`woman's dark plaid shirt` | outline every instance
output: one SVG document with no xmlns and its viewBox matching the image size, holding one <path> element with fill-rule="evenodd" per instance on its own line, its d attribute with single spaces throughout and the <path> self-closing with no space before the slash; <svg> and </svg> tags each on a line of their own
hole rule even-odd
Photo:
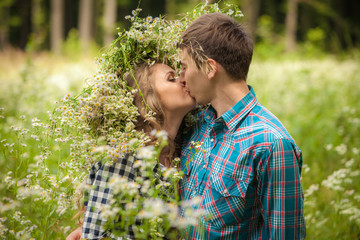
<svg viewBox="0 0 360 240">
<path fill-rule="evenodd" d="M 110 199 L 113 197 L 112 192 L 108 185 L 111 178 L 115 176 L 128 178 L 128 181 L 134 181 L 136 177 L 141 175 L 138 169 L 133 167 L 133 165 L 136 159 L 133 155 L 127 154 L 124 158 L 120 158 L 115 162 L 111 164 L 104 164 L 101 160 L 92 166 L 86 183 L 89 190 L 84 192 L 84 204 L 86 208 L 82 230 L 82 239 L 92 240 L 105 238 L 106 237 L 114 239 L 123 239 L 125 238 L 116 237 L 108 230 L 104 228 L 106 221 L 101 215 L 101 211 L 105 205 L 110 205 Z M 157 164 L 154 169 L 154 173 L 156 176 L 159 168 L 162 171 L 167 168 L 161 164 Z M 128 239 L 134 239 L 135 237 L 130 226 Z"/>
<path fill-rule="evenodd" d="M 115 237 L 108 231 L 104 227 L 106 220 L 101 217 L 101 210 L 105 205 L 109 205 L 112 194 L 111 190 L 108 186 L 109 180 L 114 176 L 126 177 L 130 181 L 134 181 L 137 175 L 137 170 L 132 166 L 135 160 L 134 156 L 128 154 L 124 158 L 120 158 L 112 164 L 105 164 L 100 161 L 98 162 L 91 168 L 87 183 L 89 190 L 84 193 L 84 202 L 86 209 L 82 231 L 82 239 L 94 240 L 95 239 L 101 239 L 105 237 L 110 237 L 114 239 L 121 239 Z M 133 236 L 129 236 L 129 238 L 133 238 Z"/>
</svg>

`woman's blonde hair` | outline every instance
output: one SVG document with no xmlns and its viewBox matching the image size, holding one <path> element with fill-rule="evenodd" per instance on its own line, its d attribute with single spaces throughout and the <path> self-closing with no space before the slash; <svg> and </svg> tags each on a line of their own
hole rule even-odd
<svg viewBox="0 0 360 240">
<path fill-rule="evenodd" d="M 146 63 L 142 63 L 137 65 L 134 69 L 133 74 L 127 73 L 125 74 L 124 78 L 126 81 L 128 86 L 134 89 L 138 90 L 134 95 L 134 105 L 137 107 L 140 114 L 135 124 L 136 130 L 143 131 L 146 133 L 150 133 L 153 129 L 160 130 L 165 120 L 164 111 L 156 94 L 153 84 L 152 76 L 153 72 L 153 68 Z M 149 109 L 155 112 L 155 119 L 150 119 L 145 116 Z"/>
<path fill-rule="evenodd" d="M 154 81 L 152 75 L 154 70 L 153 65 L 151 66 L 147 63 L 142 63 L 137 65 L 134 69 L 134 74 L 132 75 L 129 73 L 125 74 L 124 78 L 127 82 L 128 86 L 135 89 L 139 88 L 137 92 L 134 95 L 134 105 L 137 107 L 140 114 L 135 125 L 137 131 L 143 131 L 150 136 L 150 132 L 155 129 L 156 130 L 161 130 L 164 124 L 165 120 L 165 112 L 159 97 L 156 93 L 154 86 Z M 163 150 L 162 155 L 165 156 L 163 164 L 168 167 L 173 165 L 171 160 L 174 156 L 175 152 L 175 145 L 173 140 L 169 139 L 168 142 L 168 146 Z M 155 114 L 153 119 L 146 118 L 147 110 L 149 107 Z M 154 144 L 151 141 L 150 144 Z M 152 139 L 155 141 L 157 139 Z"/>
</svg>

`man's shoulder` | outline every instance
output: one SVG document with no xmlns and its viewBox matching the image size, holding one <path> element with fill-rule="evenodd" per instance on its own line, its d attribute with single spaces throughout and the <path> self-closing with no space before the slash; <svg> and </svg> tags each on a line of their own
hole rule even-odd
<svg viewBox="0 0 360 240">
<path fill-rule="evenodd" d="M 261 104 L 257 104 L 254 108 L 250 115 L 251 121 L 253 121 L 254 125 L 259 125 L 259 127 L 263 128 L 265 133 L 271 135 L 273 135 L 276 139 L 281 138 L 291 138 L 291 137 L 284 125 L 276 115 L 272 113 L 272 112 L 262 105 Z"/>
<path fill-rule="evenodd" d="M 270 145 L 279 139 L 287 139 L 293 142 L 295 142 L 281 121 L 270 111 L 261 104 L 257 104 L 236 129 L 235 134 L 241 139 L 249 139 L 252 143 L 252 145 L 257 144 L 261 144 Z"/>
</svg>

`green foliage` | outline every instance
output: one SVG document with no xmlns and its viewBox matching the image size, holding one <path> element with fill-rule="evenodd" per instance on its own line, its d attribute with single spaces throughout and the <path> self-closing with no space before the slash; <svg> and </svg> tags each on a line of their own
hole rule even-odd
<svg viewBox="0 0 360 240">
<path fill-rule="evenodd" d="M 258 24 L 258 28 L 257 32 L 259 39 L 258 43 L 255 45 L 255 49 L 254 51 L 257 57 L 259 57 L 262 59 L 276 59 L 281 56 L 285 49 L 284 48 L 285 44 L 284 43 L 284 38 L 282 35 L 274 33 L 274 22 L 271 16 L 267 15 L 264 15 L 259 18 Z"/>
<path fill-rule="evenodd" d="M 274 42 L 274 23 L 272 17 L 268 15 L 263 15 L 259 17 L 258 21 L 258 25 L 257 34 L 259 37 L 261 42 L 270 43 Z"/>
<path fill-rule="evenodd" d="M 325 37 L 326 39 L 325 31 L 319 27 L 309 29 L 306 35 L 306 39 L 304 43 L 302 45 L 303 50 L 306 56 L 311 57 L 319 57 L 320 55 L 324 55 L 325 49 Z"/>
<path fill-rule="evenodd" d="M 67 37 L 65 41 L 63 42 L 61 51 L 64 56 L 69 59 L 76 61 L 80 60 L 83 54 L 86 52 L 89 56 L 94 56 L 99 52 L 99 48 L 94 41 L 90 42 L 89 47 L 86 51 L 85 51 L 83 47 L 84 47 L 79 38 L 78 32 L 77 29 L 71 29 L 69 32 Z"/>
<path fill-rule="evenodd" d="M 81 56 L 82 50 L 82 46 L 79 38 L 78 31 L 75 29 L 71 29 L 69 32 L 67 37 L 62 46 L 62 51 L 65 56 L 69 58 L 75 58 L 75 60 L 77 56 Z"/>
</svg>

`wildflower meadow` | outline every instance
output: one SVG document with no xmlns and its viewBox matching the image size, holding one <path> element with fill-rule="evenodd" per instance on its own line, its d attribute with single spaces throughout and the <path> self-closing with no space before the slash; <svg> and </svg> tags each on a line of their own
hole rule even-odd
<svg viewBox="0 0 360 240">
<path fill-rule="evenodd" d="M 0 239 L 65 239 L 68 234 L 77 227 L 78 200 L 84 190 L 84 182 L 91 166 L 103 157 L 109 161 L 136 149 L 139 158 L 154 160 L 166 141 L 166 132 L 152 133 L 160 141 L 154 146 L 146 146 L 147 137 L 134 131 L 133 119 L 137 116 L 131 105 L 134 89 L 123 89 L 114 87 L 122 84 L 121 79 L 105 71 L 119 66 L 105 64 L 119 61 L 114 54 L 78 57 L 74 59 L 67 56 L 56 57 L 48 53 L 38 54 L 9 50 L 0 55 L 0 150 Z M 355 54 L 342 57 L 324 54 L 319 57 L 304 56 L 300 53 L 267 57 L 257 54 L 255 46 L 255 53 L 248 77 L 248 84 L 254 88 L 260 102 L 275 114 L 284 124 L 303 152 L 302 181 L 305 199 L 305 214 L 307 230 L 307 239 L 360 239 L 360 110 L 358 104 L 360 89 L 357 78 L 360 74 L 360 57 Z M 182 175 L 175 167 L 159 173 L 163 177 L 160 182 L 146 174 L 149 167 L 151 173 L 157 161 L 149 161 L 145 163 L 139 161 L 134 164 L 145 176 L 132 183 L 120 178 L 110 179 L 116 197 L 111 209 L 103 209 L 110 222 L 119 216 L 123 216 L 122 227 L 134 224 L 136 215 L 145 221 L 137 236 L 142 238 L 162 239 L 166 233 L 167 238 L 176 239 L 177 233 L 171 233 L 175 228 L 184 226 L 196 220 L 196 213 L 186 213 L 185 218 L 179 219 L 177 213 L 179 205 L 165 196 L 177 197 L 175 189 L 168 186 L 176 186 Z M 122 35 L 127 39 L 147 37 L 134 28 Z M 156 24 L 162 20 L 148 17 L 140 23 L 144 25 Z M 181 22 L 174 22 L 174 28 L 166 30 L 181 33 Z M 174 39 L 168 39 L 167 45 L 177 46 Z M 143 195 L 148 198 L 138 198 L 139 184 Z M 101 128 L 93 128 L 97 120 L 103 124 Z M 102 132 L 110 133 L 107 139 L 103 137 Z M 195 203 L 182 203 L 185 208 Z M 133 21 L 136 12 L 127 19 Z M 123 50 L 113 47 L 121 54 Z M 152 54 L 151 50 L 141 54 Z M 104 61 L 104 68 L 98 69 Z M 118 226 L 111 225 L 116 230 Z"/>
<path fill-rule="evenodd" d="M 304 165 L 302 172 L 302 180 L 305 198 L 305 213 L 308 239 L 358 239 L 360 232 L 360 138 L 360 111 L 358 107 L 358 96 L 360 89 L 357 80 L 360 70 L 358 59 L 348 58 L 341 60 L 331 56 L 320 59 L 290 59 L 286 58 L 271 60 L 255 56 L 249 74 L 248 83 L 256 89 L 259 101 L 276 114 L 284 123 L 303 151 Z M 1 110 L 1 148 L 0 169 L 1 173 L 0 192 L 0 236 L 4 239 L 64 239 L 69 232 L 76 227 L 76 220 L 72 219 L 77 211 L 77 206 L 73 203 L 69 205 L 54 202 L 51 192 L 40 189 L 26 189 L 30 178 L 58 186 L 59 192 L 71 183 L 71 176 L 58 176 L 59 169 L 58 162 L 69 155 L 70 147 L 66 143 L 54 142 L 47 147 L 57 153 L 45 162 L 48 169 L 36 167 L 36 162 L 42 157 L 43 147 L 39 144 L 41 136 L 37 135 L 37 125 L 48 118 L 48 111 L 52 111 L 56 106 L 54 102 L 69 94 L 78 92 L 86 81 L 88 75 L 97 70 L 95 64 L 89 58 L 83 58 L 79 61 L 74 62 L 56 58 L 49 55 L 33 56 L 29 59 L 25 54 L 16 52 L 9 53 L 1 56 L 1 61 L 9 64 L 1 66 L 0 74 L 2 87 L 0 96 Z M 62 196 L 66 198 L 74 196 L 75 192 L 69 192 Z M 48 172 L 38 172 L 32 169 L 41 169 Z M 149 203 L 152 207 L 161 203 Z"/>
</svg>

